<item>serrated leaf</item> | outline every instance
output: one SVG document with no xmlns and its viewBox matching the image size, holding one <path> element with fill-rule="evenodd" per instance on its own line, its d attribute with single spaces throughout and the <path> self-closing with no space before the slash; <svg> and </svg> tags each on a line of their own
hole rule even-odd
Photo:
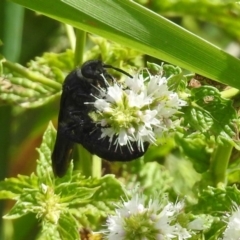
<svg viewBox="0 0 240 240">
<path fill-rule="evenodd" d="M 44 134 L 42 143 L 39 149 L 38 150 L 39 154 L 39 158 L 36 171 L 40 182 L 44 182 L 48 184 L 46 185 L 51 185 L 53 184 L 53 180 L 54 178 L 51 163 L 51 153 L 55 142 L 56 132 L 56 131 L 51 122 L 50 122 L 47 129 Z"/>
<path fill-rule="evenodd" d="M 101 186 L 93 188 L 79 187 L 79 184 L 77 183 L 70 184 L 62 185 L 61 184 L 61 188 L 57 187 L 57 188 L 55 191 L 56 194 L 61 194 L 61 202 L 67 202 L 69 206 L 70 207 L 74 207 L 78 204 L 89 202 L 93 196 L 100 187 Z"/>
<path fill-rule="evenodd" d="M 192 102 L 191 106 L 187 107 L 185 113 L 184 117 L 186 122 L 191 125 L 192 128 L 196 130 L 204 133 L 208 135 L 213 135 L 219 140 L 223 138 L 229 141 L 234 145 L 234 139 L 236 136 L 236 126 L 235 122 L 237 118 L 236 112 L 232 105 L 232 101 L 222 98 L 219 92 L 216 88 L 208 86 L 192 89 Z"/>
<path fill-rule="evenodd" d="M 80 235 L 78 231 L 79 227 L 79 225 L 76 221 L 71 214 L 67 213 L 64 213 L 61 217 L 60 222 L 59 220 L 58 230 L 61 237 L 63 239 L 73 240 L 80 239 Z"/>
<path fill-rule="evenodd" d="M 28 64 L 28 66 L 31 71 L 38 72 L 42 74 L 50 79 L 53 79 L 58 82 L 62 84 L 66 74 L 68 74 L 75 67 L 74 64 L 73 57 L 74 59 L 74 53 L 72 50 L 68 49 L 65 52 L 61 53 L 55 53 L 49 52 L 45 53 L 40 57 L 36 57 L 35 60 L 31 60 Z"/>
<path fill-rule="evenodd" d="M 119 180 L 116 179 L 114 175 L 106 175 L 99 179 L 99 183 L 101 187 L 97 190 L 95 195 L 94 196 L 95 199 L 100 199 L 104 201 L 104 200 L 119 199 L 120 196 L 125 194 L 124 193 L 123 187 L 119 181 Z"/>
<path fill-rule="evenodd" d="M 181 70 L 179 73 L 175 73 L 175 75 L 171 75 L 168 80 L 168 82 L 169 90 L 177 92 L 180 91 L 184 91 L 186 89 L 187 81 L 186 77 L 183 74 Z M 177 68 L 173 70 L 175 70 L 179 69 L 176 67 Z M 172 74 L 174 74 L 173 72 Z"/>
<path fill-rule="evenodd" d="M 113 175 L 107 175 L 101 178 L 90 178 L 86 179 L 77 172 L 74 172 L 72 176 L 71 182 L 61 182 L 60 184 L 61 179 L 56 179 L 57 186 L 55 192 L 61 196 L 61 200 L 67 205 L 69 210 L 74 216 L 78 218 L 83 226 L 95 226 L 100 224 L 100 219 L 107 216 L 114 208 L 113 202 L 117 202 L 124 193 L 123 189 L 119 181 L 115 179 Z M 68 191 L 63 190 L 68 188 Z"/>
<path fill-rule="evenodd" d="M 196 204 L 193 208 L 196 212 L 203 213 L 205 212 L 209 214 L 222 216 L 222 212 L 231 211 L 233 206 L 233 203 L 236 203 L 238 206 L 240 203 L 240 191 L 235 185 L 230 187 L 229 186 L 224 189 L 211 187 L 210 186 L 206 189 L 203 190 L 199 195 L 198 204 Z"/>
<path fill-rule="evenodd" d="M 84 61 L 90 60 L 93 59 L 98 59 L 100 55 L 102 57 L 101 58 L 105 63 L 110 64 L 115 67 L 120 68 L 128 72 L 131 68 L 131 66 L 135 66 L 136 68 L 140 68 L 144 67 L 143 58 L 142 53 L 139 52 L 131 48 L 125 47 L 122 46 L 122 44 L 118 44 L 101 37 L 89 35 L 90 40 L 95 44 L 95 46 L 84 53 Z M 113 73 L 118 79 L 121 75 L 121 74 L 115 71 L 111 72 L 109 68 L 109 72 Z"/>
<path fill-rule="evenodd" d="M 29 214 L 29 210 L 28 207 L 29 203 L 20 201 L 18 200 L 11 210 L 2 218 L 9 219 L 15 219 L 23 216 L 27 214 L 28 212 Z"/>
<path fill-rule="evenodd" d="M 115 179 L 113 175 L 109 175 L 101 178 L 85 178 L 77 171 L 72 172 L 73 164 L 70 164 L 70 168 L 67 173 L 63 178 L 54 178 L 51 166 L 51 152 L 53 147 L 56 131 L 51 123 L 50 123 L 43 136 L 42 144 L 38 150 L 39 154 L 39 159 L 37 163 L 37 175 L 33 174 L 30 177 L 21 175 L 17 178 L 10 178 L 0 183 L 0 195 L 6 194 L 5 199 L 9 196 L 19 200 L 5 217 L 11 219 L 17 218 L 29 213 L 34 213 L 39 220 L 41 220 L 43 232 L 39 237 L 41 239 L 58 239 L 58 235 L 63 239 L 79 239 L 79 235 L 78 230 L 80 225 L 89 226 L 94 223 L 96 227 L 100 222 L 100 218 L 105 217 L 110 213 L 113 208 L 113 202 L 116 202 L 124 192 L 120 182 Z"/>
<path fill-rule="evenodd" d="M 197 132 L 193 133 L 189 135 L 187 132 L 184 136 L 181 134 L 175 134 L 175 140 L 177 141 L 177 145 L 180 146 L 180 147 L 189 158 L 193 164 L 194 168 L 198 173 L 202 173 L 208 170 L 209 168 L 210 162 L 210 158 L 211 154 L 208 148 L 208 143 L 209 145 L 212 143 L 211 140 L 202 134 Z"/>
<path fill-rule="evenodd" d="M 113 199 L 117 199 L 124 194 L 123 188 L 117 179 L 115 179 L 113 175 L 106 175 L 100 179 L 94 178 L 90 178 L 86 179 L 78 174 L 74 174 L 73 177 L 72 182 L 64 182 L 56 184 L 55 193 L 61 195 L 62 201 L 67 201 L 70 207 L 76 207 L 76 204 L 80 204 L 80 205 L 88 203 L 89 204 L 96 200 L 100 202 L 103 201 L 107 202 L 108 201 L 112 201 Z"/>
<path fill-rule="evenodd" d="M 18 195 L 19 194 L 15 194 L 9 191 L 5 190 L 1 190 L 0 193 L 0 199 L 16 199 Z"/>
<path fill-rule="evenodd" d="M 23 193 L 24 189 L 29 188 L 37 188 L 38 186 L 37 178 L 35 174 L 31 174 L 30 178 L 29 176 L 18 175 L 18 177 L 16 178 L 8 178 L 3 181 L 0 182 L 0 198 L 5 199 L 3 198 L 8 198 L 8 196 L 14 196 L 18 196 Z M 4 194 L 7 193 L 7 195 Z"/>
<path fill-rule="evenodd" d="M 24 101 L 24 103 L 22 99 L 20 99 L 16 102 L 19 103 L 20 106 L 26 108 L 36 108 L 41 106 L 52 102 L 59 98 L 59 97 L 61 93 L 59 92 L 55 94 L 53 94 L 50 96 L 41 97 L 33 99 L 28 99 L 28 101 Z M 10 96 L 8 93 L 8 97 Z"/>
<path fill-rule="evenodd" d="M 73 68 L 73 65 L 70 65 L 69 62 L 73 62 L 68 50 L 65 55 L 65 52 L 58 55 L 53 53 L 46 54 L 42 57 L 38 57 L 36 61 L 31 61 L 29 69 L 18 64 L 10 62 L 6 60 L 3 63 L 3 71 L 0 76 L 0 100 L 4 103 L 13 104 L 17 104 L 23 107 L 28 108 L 33 108 L 41 106 L 55 100 L 55 99 L 59 97 L 62 83 L 66 74 Z M 57 56 L 60 58 L 57 61 Z M 72 51 L 71 55 L 73 55 Z"/>
</svg>

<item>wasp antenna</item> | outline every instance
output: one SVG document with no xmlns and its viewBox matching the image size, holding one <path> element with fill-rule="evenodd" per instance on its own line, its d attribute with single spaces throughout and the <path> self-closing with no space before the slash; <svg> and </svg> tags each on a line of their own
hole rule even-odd
<svg viewBox="0 0 240 240">
<path fill-rule="evenodd" d="M 103 64 L 103 67 L 106 68 L 111 68 L 126 75 L 130 77 L 131 78 L 133 78 L 132 75 L 131 75 L 123 70 L 122 69 L 111 66 L 112 65 Z"/>
</svg>

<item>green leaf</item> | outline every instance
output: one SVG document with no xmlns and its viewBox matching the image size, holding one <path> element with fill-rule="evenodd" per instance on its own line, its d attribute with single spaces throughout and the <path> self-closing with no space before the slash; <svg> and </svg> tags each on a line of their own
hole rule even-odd
<svg viewBox="0 0 240 240">
<path fill-rule="evenodd" d="M 189 134 L 188 132 L 184 134 L 178 134 L 180 133 L 175 134 L 175 140 L 177 141 L 177 145 L 184 151 L 184 154 L 189 157 L 190 160 L 193 164 L 194 168 L 198 173 L 202 173 L 208 170 L 210 165 L 210 162 L 211 152 L 209 149 L 214 143 L 215 142 L 211 139 L 200 133 L 195 133 Z"/>
<path fill-rule="evenodd" d="M 39 153 L 39 160 L 37 160 L 37 167 L 36 172 L 40 182 L 44 182 L 50 185 L 54 185 L 53 184 L 54 177 L 51 164 L 51 153 L 53 149 L 54 143 L 55 143 L 56 131 L 51 122 L 50 122 L 48 127 L 43 136 L 43 140 L 41 145 L 39 149 L 37 149 Z"/>
<path fill-rule="evenodd" d="M 141 6 L 132 1 L 125 0 L 121 0 L 112 1 L 104 0 L 96 2 L 95 0 L 85 0 L 81 1 L 75 0 L 51 0 L 53 1 L 43 0 L 32 1 L 30 0 L 12 0 L 15 2 L 50 17 L 91 33 L 97 34 L 139 51 L 187 69 L 191 71 L 240 89 L 239 77 L 240 73 L 240 61 L 227 53 L 186 30 L 176 25 L 168 20 Z"/>
<path fill-rule="evenodd" d="M 45 53 L 40 57 L 36 57 L 36 59 L 35 60 L 31 60 L 28 64 L 28 69 L 34 72 L 38 72 L 47 77 L 50 79 L 53 79 L 59 83 L 62 84 L 66 74 L 68 74 L 74 67 L 73 60 L 74 56 L 74 52 L 72 50 L 68 49 L 65 52 L 61 53 L 48 53 L 50 52 Z"/>
<path fill-rule="evenodd" d="M 16 77 L 11 75 L 7 75 L 2 77 L 2 80 L 0 77 L 0 101 L 4 103 L 5 104 L 12 104 L 16 105 L 17 104 L 25 108 L 31 108 L 38 107 L 53 101 L 60 96 L 60 87 L 61 85 L 59 83 L 59 88 L 57 92 L 53 92 L 52 90 L 47 89 L 47 87 L 45 86 L 40 85 L 39 83 L 35 83 L 26 78 L 22 77 Z"/>
<path fill-rule="evenodd" d="M 33 174 L 29 177 L 20 175 L 16 178 L 10 178 L 0 182 L 0 198 L 10 198 L 18 201 L 4 218 L 12 219 L 20 217 L 28 213 L 35 213 L 37 218 L 41 220 L 42 228 L 42 235 L 39 236 L 40 239 L 59 239 L 59 235 L 63 239 L 79 239 L 78 229 L 82 226 L 98 225 L 101 224 L 100 220 L 111 212 L 114 207 L 113 202 L 117 202 L 124 193 L 123 189 L 119 181 L 110 175 L 99 178 L 85 178 L 77 171 L 72 171 L 73 167 L 72 163 L 65 177 L 59 178 L 54 177 L 51 165 L 51 153 L 56 135 L 56 131 L 51 123 L 50 123 L 43 136 L 42 144 L 38 150 L 39 154 L 39 159 L 37 162 L 37 174 Z"/>
<path fill-rule="evenodd" d="M 171 17 L 175 17 L 182 18 L 183 24 L 191 28 L 191 27 L 196 29 L 196 21 L 201 21 L 198 26 L 203 22 L 209 23 L 212 25 L 218 26 L 226 33 L 223 38 L 229 35 L 234 37 L 237 39 L 240 35 L 239 28 L 240 26 L 239 21 L 236 21 L 236 16 L 239 16 L 240 12 L 240 7 L 238 1 L 232 0 L 217 0 L 213 1 L 209 0 L 199 1 L 193 1 L 157 1 L 150 5 L 147 1 L 141 1 L 146 5 L 154 10 L 162 13 L 166 16 L 170 15 Z M 203 34 L 202 30 L 197 29 Z M 213 30 L 217 31 L 215 28 L 211 28 Z M 216 38 L 220 36 L 216 34 Z"/>
<path fill-rule="evenodd" d="M 29 214 L 28 204 L 24 203 L 26 202 L 18 201 L 13 207 L 4 217 L 4 219 L 15 219 L 23 216 L 27 214 L 28 212 Z"/>
<path fill-rule="evenodd" d="M 184 117 L 186 122 L 194 129 L 201 132 L 206 134 L 207 136 L 214 135 L 220 143 L 222 137 L 236 146 L 237 146 L 234 141 L 236 134 L 236 121 L 237 117 L 236 112 L 232 105 L 232 101 L 222 98 L 219 92 L 216 88 L 208 86 L 197 88 L 192 89 L 192 102 L 191 106 L 187 107 L 185 113 Z"/>
<path fill-rule="evenodd" d="M 90 35 L 89 36 L 90 41 L 95 45 L 84 53 L 84 61 L 90 60 L 93 59 L 101 59 L 106 63 L 110 64 L 115 67 L 120 68 L 126 71 L 130 71 L 134 68 L 132 67 L 133 65 L 135 70 L 136 69 L 144 67 L 144 63 L 142 53 L 131 48 L 121 45 L 98 36 Z M 114 71 L 111 72 L 111 69 L 107 70 L 112 74 L 118 78 L 122 75 L 121 73 Z"/>
<path fill-rule="evenodd" d="M 80 237 L 78 225 L 75 218 L 70 214 L 68 213 L 64 213 L 61 217 L 60 221 L 59 222 L 58 231 L 61 237 L 61 239 L 65 239 L 72 240 L 80 239 Z"/>
<path fill-rule="evenodd" d="M 203 190 L 199 197 L 198 202 L 197 204 L 193 206 L 193 210 L 199 213 L 203 213 L 204 212 L 217 216 L 221 216 L 223 211 L 224 212 L 228 211 L 227 212 L 231 211 L 234 205 L 232 204 L 236 203 L 238 206 L 240 203 L 240 192 L 238 188 L 234 185 L 235 186 L 227 187 L 225 189 L 209 187 L 207 189 Z"/>
<path fill-rule="evenodd" d="M 61 184 L 61 187 L 58 186 L 56 189 L 55 193 L 57 194 L 61 194 L 61 202 L 66 202 L 69 206 L 70 207 L 74 207 L 81 203 L 85 204 L 87 202 L 91 201 L 93 196 L 100 187 L 101 186 L 93 188 L 80 187 L 78 182 L 73 182 L 75 183 L 71 183 Z"/>
<path fill-rule="evenodd" d="M 53 101 L 57 98 L 59 98 L 62 83 L 64 79 L 66 74 L 73 69 L 73 64 L 72 60 L 73 56 L 73 52 L 71 50 L 67 50 L 66 52 L 58 54 L 52 53 L 45 53 L 42 57 L 38 57 L 35 61 L 30 61 L 28 69 L 18 64 L 7 61 L 6 60 L 2 62 L 3 68 L 2 78 L 0 78 L 0 100 L 5 104 L 15 104 L 17 103 L 21 106 L 27 108 L 35 108 Z"/>
<path fill-rule="evenodd" d="M 37 178 L 35 174 L 31 174 L 30 178 L 29 176 L 18 175 L 18 177 L 16 178 L 8 178 L 3 181 L 0 182 L 0 197 L 1 199 L 12 198 L 18 197 L 24 190 L 24 189 L 31 188 L 37 188 L 38 186 Z"/>
<path fill-rule="evenodd" d="M 181 69 L 178 67 L 173 66 L 168 64 L 164 64 L 163 66 L 163 70 L 165 74 L 163 75 L 166 76 L 168 78 L 168 82 L 169 90 L 176 92 L 179 91 L 185 91 L 187 84 L 187 80 L 185 76 L 183 74 L 182 69 Z"/>
</svg>

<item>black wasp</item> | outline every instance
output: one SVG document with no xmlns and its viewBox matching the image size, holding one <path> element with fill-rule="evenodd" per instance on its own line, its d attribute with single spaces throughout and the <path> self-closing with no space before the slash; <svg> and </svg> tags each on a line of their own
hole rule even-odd
<svg viewBox="0 0 240 240">
<path fill-rule="evenodd" d="M 63 84 L 63 88 L 60 103 L 60 109 L 58 119 L 58 126 L 55 144 L 52 155 L 52 165 L 55 176 L 62 177 L 66 173 L 74 143 L 79 143 L 91 153 L 109 161 L 129 161 L 142 156 L 146 151 L 148 147 L 148 143 L 144 143 L 144 151 L 139 150 L 136 143 L 132 143 L 132 151 L 126 146 L 117 148 L 109 142 L 109 138 L 99 139 L 101 135 L 101 127 L 95 124 L 89 115 L 89 113 L 95 110 L 94 104 L 85 104 L 85 102 L 94 102 L 96 98 L 94 97 L 100 97 L 100 92 L 98 88 L 106 89 L 106 83 L 104 79 L 110 82 L 114 81 L 113 77 L 107 72 L 106 68 L 111 68 L 124 74 L 131 77 L 133 77 L 122 70 L 106 64 L 99 60 L 91 60 L 84 63 L 81 68 L 77 68 L 68 74 Z"/>
</svg>

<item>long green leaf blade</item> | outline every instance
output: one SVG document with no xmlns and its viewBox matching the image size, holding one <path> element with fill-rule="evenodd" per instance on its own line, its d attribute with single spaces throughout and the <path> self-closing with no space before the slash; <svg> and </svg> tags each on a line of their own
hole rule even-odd
<svg viewBox="0 0 240 240">
<path fill-rule="evenodd" d="M 97 34 L 104 37 L 123 44 L 155 57 L 187 69 L 210 78 L 240 89 L 240 81 L 238 81 L 240 74 L 240 61 L 211 44 L 162 17 L 139 5 L 130 0 L 116 0 L 112 1 L 106 0 L 50 0 L 52 1 L 44 0 L 11 0 L 33 10 L 40 12 L 48 16 L 86 31 Z"/>
</svg>

